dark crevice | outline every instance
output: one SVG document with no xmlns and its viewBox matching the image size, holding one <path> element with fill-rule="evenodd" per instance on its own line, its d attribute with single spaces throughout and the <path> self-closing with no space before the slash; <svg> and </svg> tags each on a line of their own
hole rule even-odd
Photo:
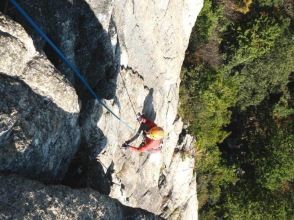
<svg viewBox="0 0 294 220">
<path fill-rule="evenodd" d="M 106 146 L 107 140 L 103 133 L 97 126 L 97 122 L 99 121 L 102 114 L 102 107 L 93 100 L 84 100 L 83 103 L 79 119 L 79 124 L 81 128 L 83 128 L 81 136 L 81 144 L 79 149 L 72 161 L 70 165 L 66 175 L 62 182 L 65 185 L 75 188 L 82 188 L 89 187 L 100 192 L 100 193 L 108 195 L 110 192 L 110 188 L 112 185 L 112 166 L 108 167 L 106 171 L 104 171 L 104 165 L 97 160 L 98 155 L 101 153 Z"/>
<path fill-rule="evenodd" d="M 60 61 L 56 55 L 56 53 L 48 43 L 46 43 L 43 48 L 44 52 L 45 53 L 47 57 L 54 66 L 58 66 L 60 65 Z"/>
<path fill-rule="evenodd" d="M 178 146 L 182 144 L 187 134 L 187 130 L 186 129 L 182 129 L 181 134 L 180 132 L 179 138 L 177 144 Z"/>
<path fill-rule="evenodd" d="M 107 168 L 109 169 L 105 173 L 103 166 L 100 162 L 95 159 L 88 157 L 90 153 L 89 153 L 87 148 L 83 145 L 77 153 L 72 161 L 68 171 L 62 183 L 73 188 L 84 188 L 88 187 L 98 191 L 103 194 L 108 195 L 110 192 L 110 188 L 112 185 L 112 179 L 111 175 L 113 171 L 112 167 Z"/>
</svg>

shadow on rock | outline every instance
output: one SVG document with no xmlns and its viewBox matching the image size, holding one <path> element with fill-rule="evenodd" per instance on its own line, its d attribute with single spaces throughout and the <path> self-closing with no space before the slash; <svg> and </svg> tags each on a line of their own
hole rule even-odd
<svg viewBox="0 0 294 220">
<path fill-rule="evenodd" d="M 143 108 L 142 112 L 144 116 L 152 121 L 155 121 L 156 115 L 156 113 L 154 109 L 153 102 L 153 96 L 154 90 L 152 87 L 149 91 L 149 92 L 144 101 Z M 130 144 L 131 143 L 138 139 L 141 133 L 148 130 L 148 128 L 146 125 L 142 124 L 141 124 L 138 130 L 134 136 L 132 137 L 127 141 L 126 142 Z"/>
<path fill-rule="evenodd" d="M 102 131 L 96 126 L 102 114 L 102 107 L 97 103 L 93 100 L 85 100 L 84 103 L 82 112 L 80 116 L 80 125 L 83 129 L 80 148 L 72 161 L 68 171 L 63 181 L 63 184 L 76 188 L 80 188 L 89 187 L 107 195 L 110 193 L 110 188 L 112 184 L 112 179 L 111 175 L 113 171 L 113 165 L 107 168 L 101 163 L 97 159 L 98 155 L 103 151 L 107 144 L 107 139 L 104 135 Z"/>
<path fill-rule="evenodd" d="M 57 1 L 51 0 L 31 0 L 18 2 L 39 25 L 42 29 L 62 51 L 70 62 L 76 65 L 84 75 L 90 85 L 99 97 L 107 99 L 111 99 L 115 96 L 116 84 L 120 63 L 120 54 L 115 25 L 110 14 L 107 19 L 109 19 L 108 23 L 103 26 L 97 18 L 93 10 L 86 1 L 82 0 L 68 1 L 70 0 L 61 0 Z M 27 24 L 25 20 L 9 4 L 9 8 L 6 12 L 25 27 L 33 39 L 36 47 L 40 52 L 45 52 L 47 56 L 56 67 L 63 74 L 74 84 L 79 96 L 82 100 L 90 97 L 88 93 L 84 88 L 79 80 L 75 78 L 72 71 L 64 64 L 60 60 L 50 46 L 45 43 Z M 106 14 L 107 7 L 111 8 L 111 4 L 106 2 L 103 6 L 101 2 L 101 9 L 95 9 Z M 111 40 L 116 43 L 111 44 Z M 6 7 L 3 4 L 2 8 Z"/>
<path fill-rule="evenodd" d="M 79 147 L 80 133 L 78 123 L 78 113 L 70 113 L 63 110 L 50 100 L 37 94 L 24 83 L 20 80 L 0 73 L 0 92 L 1 96 L 0 103 L 0 171 L 4 173 L 14 173 L 51 183 L 56 182 L 63 178 L 71 159 Z"/>
<path fill-rule="evenodd" d="M 142 113 L 149 119 L 153 121 L 155 121 L 156 117 L 156 113 L 154 109 L 153 100 L 153 96 L 154 90 L 152 87 L 149 91 L 149 92 L 144 101 Z"/>
<path fill-rule="evenodd" d="M 71 63 L 78 67 L 94 91 L 100 98 L 107 99 L 111 99 L 115 97 L 117 79 L 120 65 L 120 52 L 115 23 L 112 18 L 112 3 L 107 1 L 105 2 L 98 2 L 94 9 L 85 0 L 77 0 L 73 1 L 67 0 L 30 0 L 19 2 L 32 18 L 39 24 L 41 28 L 53 41 L 64 54 Z M 80 147 L 71 163 L 70 167 L 63 181 L 64 184 L 74 187 L 91 187 L 105 194 L 109 194 L 111 181 L 110 168 L 105 172 L 102 165 L 96 159 L 97 155 L 104 149 L 107 143 L 107 139 L 97 125 L 102 113 L 101 107 L 89 94 L 84 88 L 80 81 L 74 77 L 73 73 L 59 58 L 49 45 L 44 42 L 27 24 L 26 22 L 11 5 L 5 12 L 24 26 L 32 38 L 35 46 L 40 53 L 45 53 L 49 59 L 55 66 L 74 86 L 81 101 L 81 110 L 79 118 L 79 123 L 81 130 L 81 143 Z M 107 16 L 103 18 L 103 24 L 96 18 L 99 13 Z M 6 5 L 1 5 L 3 10 Z"/>
</svg>

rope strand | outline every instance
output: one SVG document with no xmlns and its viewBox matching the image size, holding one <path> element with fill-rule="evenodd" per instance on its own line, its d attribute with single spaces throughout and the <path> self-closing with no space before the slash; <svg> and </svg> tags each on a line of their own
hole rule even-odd
<svg viewBox="0 0 294 220">
<path fill-rule="evenodd" d="M 122 79 L 123 85 L 126 91 L 128 97 L 131 104 L 131 106 L 135 115 L 135 118 L 137 116 L 137 112 L 136 111 L 133 103 L 131 99 L 130 95 L 126 86 L 125 80 L 124 79 L 120 71 L 120 75 Z"/>
<path fill-rule="evenodd" d="M 43 38 L 43 40 L 47 42 L 56 53 L 59 57 L 73 72 L 79 79 L 88 92 L 108 111 L 123 124 L 128 128 L 134 132 L 135 130 L 129 124 L 124 121 L 118 116 L 105 104 L 101 98 L 97 96 L 86 80 L 83 76 L 83 75 L 77 67 L 68 60 L 62 52 L 48 37 L 34 21 L 22 8 L 15 0 L 9 0 L 10 2 L 16 9 L 26 20 L 33 28 L 39 35 L 39 36 Z"/>
</svg>

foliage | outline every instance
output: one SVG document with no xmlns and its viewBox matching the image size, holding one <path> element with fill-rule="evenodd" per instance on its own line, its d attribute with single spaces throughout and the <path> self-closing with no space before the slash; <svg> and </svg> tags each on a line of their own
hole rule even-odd
<svg viewBox="0 0 294 220">
<path fill-rule="evenodd" d="M 254 0 L 243 0 L 243 4 L 242 7 L 238 7 L 237 10 L 238 11 L 244 14 L 246 14 L 250 11 L 250 7 L 253 1 Z"/>
<path fill-rule="evenodd" d="M 187 121 L 188 121 L 192 124 L 195 124 L 195 116 L 201 107 L 201 103 L 199 97 L 202 91 L 206 90 L 211 82 L 215 80 L 216 72 L 212 70 L 205 65 L 199 65 L 193 68 L 183 68 L 181 75 L 182 81 L 180 89 L 181 102 L 180 109 L 181 116 Z"/>
<path fill-rule="evenodd" d="M 283 97 L 282 97 L 279 102 L 275 105 L 274 112 L 274 116 L 277 118 L 287 118 L 294 115 L 294 108 L 289 106 L 288 101 Z"/>
<path fill-rule="evenodd" d="M 257 3 L 261 6 L 275 6 L 275 7 L 279 6 L 283 4 L 283 0 L 257 0 Z"/>
<path fill-rule="evenodd" d="M 294 71 L 291 72 L 293 73 L 289 75 L 289 83 L 287 84 L 286 89 L 283 90 L 283 94 L 277 104 L 275 104 L 273 111 L 273 117 L 277 119 L 278 120 L 285 120 L 285 119 L 293 117 L 294 113 L 294 96 L 293 98 L 294 90 Z"/>
<path fill-rule="evenodd" d="M 258 59 L 251 63 L 245 66 L 240 72 L 240 76 L 242 76 L 244 80 L 240 86 L 240 89 L 238 95 L 238 105 L 243 109 L 251 105 L 257 105 L 267 96 L 271 93 L 277 93 L 285 91 L 288 80 L 289 74 L 294 71 L 294 46 L 291 40 L 287 38 L 283 38 L 278 40 L 277 46 L 274 47 L 271 53 L 263 57 Z"/>
<path fill-rule="evenodd" d="M 189 130 L 196 138 L 196 157 L 197 185 L 199 205 L 199 213 L 200 219 L 214 219 L 218 217 L 226 219 L 289 219 L 294 218 L 293 208 L 294 204 L 294 170 L 293 153 L 294 133 L 293 124 L 294 102 L 294 65 L 293 24 L 290 12 L 283 15 L 280 12 L 283 8 L 279 0 L 266 0 L 244 1 L 247 5 L 243 9 L 251 9 L 246 15 L 238 14 L 232 14 L 230 6 L 240 5 L 241 0 L 224 3 L 207 0 L 200 16 L 193 31 L 187 53 L 187 61 L 192 53 L 197 54 L 184 65 L 180 90 L 180 113 L 184 120 L 189 123 Z M 223 53 L 225 61 L 223 65 L 215 65 L 207 58 L 219 56 L 219 50 Z M 212 42 L 219 45 L 213 45 L 214 50 L 208 50 L 209 56 L 203 53 L 204 49 L 211 48 Z M 199 56 L 206 56 L 206 58 L 194 59 Z"/>
<path fill-rule="evenodd" d="M 222 159 L 221 154 L 217 146 L 215 146 L 208 149 L 203 150 L 198 154 L 198 158 L 196 161 L 196 169 L 198 173 L 198 177 L 197 180 L 199 189 L 198 190 L 198 195 L 199 207 L 202 208 L 208 201 L 210 205 L 211 204 L 215 204 L 219 199 L 221 194 L 221 187 L 227 184 L 231 183 L 235 183 L 237 180 L 235 173 L 235 167 L 229 167 L 225 165 Z"/>
<path fill-rule="evenodd" d="M 257 182 L 266 188 L 270 190 L 276 190 L 282 187 L 283 184 L 287 182 L 294 181 L 294 162 L 293 158 L 294 152 L 294 134 L 288 133 L 284 131 L 277 131 L 270 139 L 269 145 L 265 146 L 268 156 L 266 157 L 256 159 L 256 170 Z M 291 131 L 294 132 L 294 130 Z"/>
<path fill-rule="evenodd" d="M 180 91 L 182 106 L 181 110 L 183 118 L 191 123 L 190 130 L 197 138 L 197 144 L 200 149 L 207 148 L 223 141 L 227 136 L 229 134 L 221 129 L 230 122 L 230 111 L 227 109 L 235 104 L 238 84 L 234 77 L 226 78 L 224 77 L 222 72 L 215 72 L 204 65 L 199 65 L 198 67 L 190 69 L 184 69 L 182 79 L 182 86 Z"/>
<path fill-rule="evenodd" d="M 234 186 L 228 187 L 222 191 L 222 198 L 227 198 L 223 201 L 220 200 L 219 215 L 226 216 L 231 219 L 238 219 L 248 217 L 251 219 L 259 219 L 263 216 L 266 219 L 286 219 L 286 216 L 293 216 L 289 209 L 286 208 L 294 205 L 293 201 L 287 197 L 278 195 L 289 192 L 293 194 L 289 195 L 294 197 L 291 184 L 294 180 L 294 167 L 293 156 L 294 150 L 293 146 L 294 140 L 294 127 L 289 118 L 285 118 L 276 120 L 274 114 L 275 104 L 282 97 L 269 97 L 262 101 L 259 105 L 250 107 L 243 111 L 234 113 L 232 120 L 235 122 L 230 125 L 232 130 L 236 130 L 229 139 L 240 147 L 235 149 L 221 148 L 226 161 L 230 164 L 240 168 L 243 172 L 238 183 Z"/>
<path fill-rule="evenodd" d="M 233 24 L 229 26 L 224 38 L 233 38 L 232 41 L 224 41 L 224 47 L 227 47 L 227 61 L 228 63 L 226 67 L 228 69 L 232 69 L 232 68 L 241 64 L 247 64 L 253 61 L 257 58 L 261 57 L 270 51 L 274 46 L 276 41 L 283 33 L 285 28 L 289 25 L 289 21 L 285 19 L 284 23 L 280 24 L 276 18 L 263 15 L 258 17 L 253 20 L 249 21 L 244 24 Z"/>
<path fill-rule="evenodd" d="M 209 200 L 211 204 L 218 201 L 220 194 L 222 185 L 236 181 L 236 178 L 234 172 L 234 168 L 225 166 L 222 161 L 220 153 L 217 144 L 223 141 L 229 133 L 221 129 L 230 122 L 230 111 L 227 109 L 236 103 L 237 85 L 233 78 L 227 79 L 224 78 L 222 72 L 217 73 L 204 65 L 200 65 L 195 68 L 188 69 L 184 69 L 182 79 L 183 79 L 180 93 L 181 97 L 182 106 L 180 111 L 183 118 L 191 123 L 190 132 L 196 136 L 197 140 L 198 159 L 196 161 L 196 168 L 199 176 L 198 183 L 203 186 L 198 195 L 200 206 Z"/>
<path fill-rule="evenodd" d="M 212 37 L 217 26 L 219 20 L 221 16 L 221 8 L 219 8 L 214 5 L 212 0 L 206 0 L 200 13 L 197 18 L 197 21 L 192 31 L 192 32 L 189 45 L 189 51 L 194 50 L 199 46 L 207 42 L 210 37 Z"/>
<path fill-rule="evenodd" d="M 218 215 L 226 218 L 227 219 L 250 219 L 254 220 L 267 219 L 271 220 L 278 219 L 293 219 L 293 210 L 291 214 L 291 210 L 293 209 L 293 193 L 274 193 L 265 189 L 259 187 L 253 184 L 246 184 L 245 182 L 241 182 L 235 186 L 227 189 L 225 194 L 221 202 L 223 203 L 222 211 L 218 210 Z"/>
<path fill-rule="evenodd" d="M 213 146 L 223 141 L 227 137 L 227 133 L 221 129 L 230 122 L 230 111 L 228 111 L 228 108 L 234 105 L 236 101 L 236 97 L 237 87 L 234 82 L 233 78 L 225 79 L 221 74 L 217 74 L 215 81 L 208 86 L 207 90 L 203 91 L 200 96 L 200 100 L 201 106 L 197 115 L 195 118 L 195 123 L 191 127 L 192 130 L 197 131 L 197 142 L 200 147 L 208 147 Z"/>
</svg>

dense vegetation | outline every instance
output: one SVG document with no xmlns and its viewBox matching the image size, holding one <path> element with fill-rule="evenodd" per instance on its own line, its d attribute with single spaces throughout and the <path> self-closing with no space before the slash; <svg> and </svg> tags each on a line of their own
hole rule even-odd
<svg viewBox="0 0 294 220">
<path fill-rule="evenodd" d="M 219 217 L 227 219 L 294 219 L 294 126 L 293 122 L 294 116 L 294 19 L 294 4 L 292 0 L 233 0 L 219 1 L 205 0 L 204 6 L 193 30 L 187 51 L 182 72 L 182 81 L 180 91 L 181 101 L 180 114 L 190 124 L 189 131 L 196 136 L 196 164 L 198 188 L 199 211 L 200 219 L 215 219 Z"/>
</svg>

